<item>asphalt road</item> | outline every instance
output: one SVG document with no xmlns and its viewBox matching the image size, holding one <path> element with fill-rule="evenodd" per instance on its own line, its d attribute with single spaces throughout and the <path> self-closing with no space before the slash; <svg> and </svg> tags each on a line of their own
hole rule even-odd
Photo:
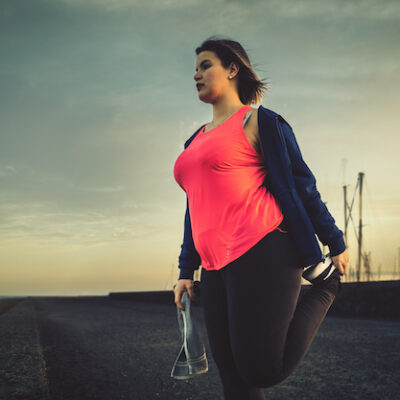
<svg viewBox="0 0 400 400">
<path fill-rule="evenodd" d="M 50 297 L 46 298 L 29 298 L 20 302 L 0 317 L 0 400 L 24 399 L 63 400 L 120 400 L 172 399 L 185 400 L 223 400 L 222 389 L 217 370 L 210 352 L 201 307 L 191 308 L 206 345 L 209 368 L 208 373 L 183 381 L 177 381 L 170 377 L 171 369 L 180 347 L 180 337 L 175 305 L 150 304 L 119 300 L 111 300 L 107 297 Z M 279 385 L 265 389 L 267 399 L 275 400 L 302 399 L 306 400 L 335 399 L 345 400 L 362 399 L 394 400 L 399 398 L 400 388 L 400 321 L 344 318 L 327 315 L 306 357 L 294 373 Z"/>
</svg>

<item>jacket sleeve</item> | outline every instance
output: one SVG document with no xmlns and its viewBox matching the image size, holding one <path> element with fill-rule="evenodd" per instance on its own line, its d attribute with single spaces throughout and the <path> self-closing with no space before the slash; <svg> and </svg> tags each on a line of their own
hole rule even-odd
<svg viewBox="0 0 400 400">
<path fill-rule="evenodd" d="M 287 152 L 296 190 L 301 199 L 317 235 L 321 242 L 329 247 L 331 257 L 337 255 L 345 251 L 346 247 L 343 237 L 343 232 L 336 226 L 335 221 L 322 200 L 316 185 L 316 179 L 312 172 L 305 162 L 303 158 L 295 136 L 293 130 L 287 122 L 284 120 L 279 122 L 280 129 L 283 134 L 286 145 Z"/>
<path fill-rule="evenodd" d="M 196 249 L 193 241 L 191 223 L 189 211 L 188 200 L 187 198 L 187 203 L 185 216 L 184 231 L 184 235 L 183 242 L 181 246 L 181 252 L 179 256 L 179 262 L 180 274 L 178 279 L 193 279 L 194 275 L 194 270 L 198 269 L 201 263 L 201 258 Z"/>
</svg>

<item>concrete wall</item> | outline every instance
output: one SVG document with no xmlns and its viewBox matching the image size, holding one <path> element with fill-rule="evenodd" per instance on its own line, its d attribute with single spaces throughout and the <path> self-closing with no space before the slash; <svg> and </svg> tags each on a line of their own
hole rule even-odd
<svg viewBox="0 0 400 400">
<path fill-rule="evenodd" d="M 353 316 L 400 319 L 400 281 L 378 281 L 376 282 L 343 283 L 343 289 L 335 300 L 328 313 L 332 315 Z"/>
<path fill-rule="evenodd" d="M 354 316 L 380 318 L 400 319 L 400 281 L 378 281 L 376 282 L 343 283 L 343 288 L 336 299 L 327 314 L 329 315 Z M 175 305 L 173 291 L 155 291 L 151 292 L 113 292 L 109 293 L 109 298 L 117 300 L 126 300 L 155 303 L 159 303 Z M 302 285 L 300 297 L 310 288 L 310 285 Z M 194 306 L 201 306 L 201 298 L 198 304 L 193 303 Z"/>
</svg>

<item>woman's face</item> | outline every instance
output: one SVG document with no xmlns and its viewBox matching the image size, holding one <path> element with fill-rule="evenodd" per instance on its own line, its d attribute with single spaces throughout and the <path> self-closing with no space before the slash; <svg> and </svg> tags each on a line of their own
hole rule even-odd
<svg viewBox="0 0 400 400">
<path fill-rule="evenodd" d="M 222 95 L 226 90 L 230 88 L 230 81 L 227 77 L 231 74 L 229 68 L 225 69 L 222 65 L 220 60 L 214 51 L 203 51 L 198 54 L 196 61 L 196 72 L 194 76 L 199 97 L 202 101 L 210 103 L 214 100 Z"/>
</svg>

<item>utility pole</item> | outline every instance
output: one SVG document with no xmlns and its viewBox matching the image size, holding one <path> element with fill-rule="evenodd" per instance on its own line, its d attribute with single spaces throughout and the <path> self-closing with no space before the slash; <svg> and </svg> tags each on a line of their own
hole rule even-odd
<svg viewBox="0 0 400 400">
<path fill-rule="evenodd" d="M 343 185 L 344 197 L 344 240 L 347 248 L 348 245 L 347 236 L 348 215 L 347 198 L 347 185 Z"/>
<path fill-rule="evenodd" d="M 347 194 L 347 185 L 343 185 L 344 199 L 344 239 L 346 247 L 347 249 L 348 247 L 347 233 L 348 217 L 348 213 Z M 351 273 L 351 267 L 349 264 L 349 269 L 348 273 L 349 275 L 346 280 L 351 279 L 352 274 Z"/>
<path fill-rule="evenodd" d="M 363 180 L 364 174 L 363 172 L 359 172 L 359 230 L 358 251 L 357 281 L 359 282 L 361 277 L 361 273 L 362 255 L 362 194 Z"/>
<path fill-rule="evenodd" d="M 373 276 L 371 269 L 371 252 L 367 252 L 369 253 L 363 253 L 363 259 L 365 272 L 367 281 L 370 281 Z"/>
</svg>

